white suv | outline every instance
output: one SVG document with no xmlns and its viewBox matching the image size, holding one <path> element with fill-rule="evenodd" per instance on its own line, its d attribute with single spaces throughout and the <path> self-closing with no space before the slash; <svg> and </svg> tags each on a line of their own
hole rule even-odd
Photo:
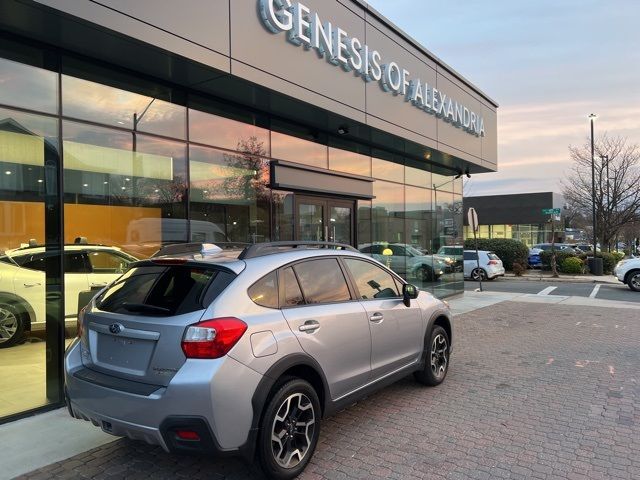
<svg viewBox="0 0 640 480">
<path fill-rule="evenodd" d="M 476 250 L 464 250 L 464 277 L 474 280 L 492 280 L 497 277 L 505 275 L 505 270 L 501 259 L 493 252 L 480 250 L 476 255 Z"/>
<path fill-rule="evenodd" d="M 618 279 L 620 281 L 628 285 L 631 290 L 640 292 L 640 258 L 630 258 L 621 260 L 616 266 L 614 270 L 614 274 Z"/>
<path fill-rule="evenodd" d="M 26 331 L 44 330 L 46 322 L 46 296 L 45 292 L 47 264 L 57 258 L 47 252 L 44 246 L 38 246 L 31 240 L 28 245 L 0 253 L 0 348 L 10 347 L 22 341 Z M 115 247 L 109 246 L 87 244 L 85 238 L 79 237 L 76 244 L 64 246 L 65 321 L 75 326 L 81 293 L 101 288 L 115 280 L 127 270 L 129 264 L 137 259 Z"/>
</svg>

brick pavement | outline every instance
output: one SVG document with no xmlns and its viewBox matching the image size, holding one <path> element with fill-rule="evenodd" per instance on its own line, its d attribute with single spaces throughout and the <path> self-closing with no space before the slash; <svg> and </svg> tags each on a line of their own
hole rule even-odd
<svg viewBox="0 0 640 480">
<path fill-rule="evenodd" d="M 317 452 L 302 478 L 306 480 L 360 478 L 533 479 L 640 479 L 640 311 L 507 302 L 456 317 L 455 350 L 451 368 L 445 383 L 435 389 L 423 388 L 409 378 L 385 389 L 324 422 Z M 236 459 L 215 460 L 167 454 L 156 447 L 123 439 L 22 476 L 29 479 L 70 478 L 113 479 L 163 478 L 262 479 L 257 469 Z"/>
</svg>

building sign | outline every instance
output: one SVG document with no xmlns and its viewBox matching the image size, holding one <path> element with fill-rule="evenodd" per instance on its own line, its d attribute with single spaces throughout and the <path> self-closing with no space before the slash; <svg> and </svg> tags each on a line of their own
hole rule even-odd
<svg viewBox="0 0 640 480">
<path fill-rule="evenodd" d="M 377 81 L 383 90 L 402 97 L 416 108 L 440 118 L 465 131 L 476 136 L 485 136 L 485 130 L 483 117 L 441 91 L 418 78 L 412 78 L 411 73 L 394 61 L 386 61 L 378 51 L 365 44 L 356 37 L 349 37 L 347 32 L 327 21 L 323 21 L 318 14 L 301 3 L 288 0 L 258 0 L 259 12 L 264 25 L 274 34 L 286 32 L 288 41 L 309 50 L 313 50 L 333 64 L 348 72 L 352 71 L 365 82 Z"/>
</svg>

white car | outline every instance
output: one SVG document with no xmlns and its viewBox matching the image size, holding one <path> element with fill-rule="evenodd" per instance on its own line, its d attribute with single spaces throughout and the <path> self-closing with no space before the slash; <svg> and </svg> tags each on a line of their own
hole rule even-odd
<svg viewBox="0 0 640 480">
<path fill-rule="evenodd" d="M 618 280 L 628 285 L 631 290 L 638 292 L 640 292 L 640 258 L 634 257 L 621 260 L 615 267 L 614 274 Z"/>
<path fill-rule="evenodd" d="M 423 282 L 435 282 L 445 273 L 446 263 L 432 255 L 426 255 L 416 248 L 407 244 L 394 243 L 390 244 L 382 243 L 376 243 L 361 245 L 359 249 L 362 253 L 369 255 L 389 268 L 400 275 L 404 275 L 415 278 Z M 387 256 L 383 253 L 391 253 Z"/>
<path fill-rule="evenodd" d="M 502 260 L 494 253 L 489 251 L 478 251 L 477 255 L 475 250 L 464 250 L 463 254 L 464 260 L 464 277 L 474 280 L 492 280 L 500 276 L 504 276 L 505 272 Z"/>
<path fill-rule="evenodd" d="M 45 309 L 46 301 L 45 289 L 47 264 L 56 257 L 47 254 L 44 246 L 36 246 L 32 240 L 29 245 L 0 253 L 0 348 L 5 348 L 19 343 L 24 337 L 25 332 L 45 329 L 46 323 Z M 116 247 L 81 243 L 64 246 L 65 322 L 75 325 L 81 293 L 99 289 L 115 280 L 126 271 L 130 263 L 138 260 Z"/>
</svg>

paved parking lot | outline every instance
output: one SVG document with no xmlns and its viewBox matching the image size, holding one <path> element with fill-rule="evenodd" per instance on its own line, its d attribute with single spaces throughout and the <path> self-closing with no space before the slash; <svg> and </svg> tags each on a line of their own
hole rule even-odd
<svg viewBox="0 0 640 480">
<path fill-rule="evenodd" d="M 570 296 L 589 297 L 604 300 L 632 302 L 640 304 L 640 292 L 631 291 L 626 285 L 621 283 L 615 284 L 600 284 L 564 281 L 560 282 L 556 281 L 534 280 L 530 281 L 506 277 L 496 279 L 492 281 L 483 282 L 483 289 L 490 292 L 508 292 L 532 294 L 536 294 L 543 292 L 548 295 L 557 296 Z M 469 281 L 465 281 L 465 290 L 475 290 L 478 286 L 478 282 Z"/>
<path fill-rule="evenodd" d="M 640 310 L 506 302 L 456 317 L 455 355 L 446 383 L 435 389 L 423 388 L 407 378 L 327 420 L 315 456 L 302 479 L 381 478 L 420 478 L 475 479 L 503 478 L 640 479 Z M 121 440 L 28 474 L 22 478 L 177 478 L 246 479 L 262 478 L 254 468 L 232 459 L 217 460 L 167 455 L 158 448 L 127 440 Z"/>
</svg>

